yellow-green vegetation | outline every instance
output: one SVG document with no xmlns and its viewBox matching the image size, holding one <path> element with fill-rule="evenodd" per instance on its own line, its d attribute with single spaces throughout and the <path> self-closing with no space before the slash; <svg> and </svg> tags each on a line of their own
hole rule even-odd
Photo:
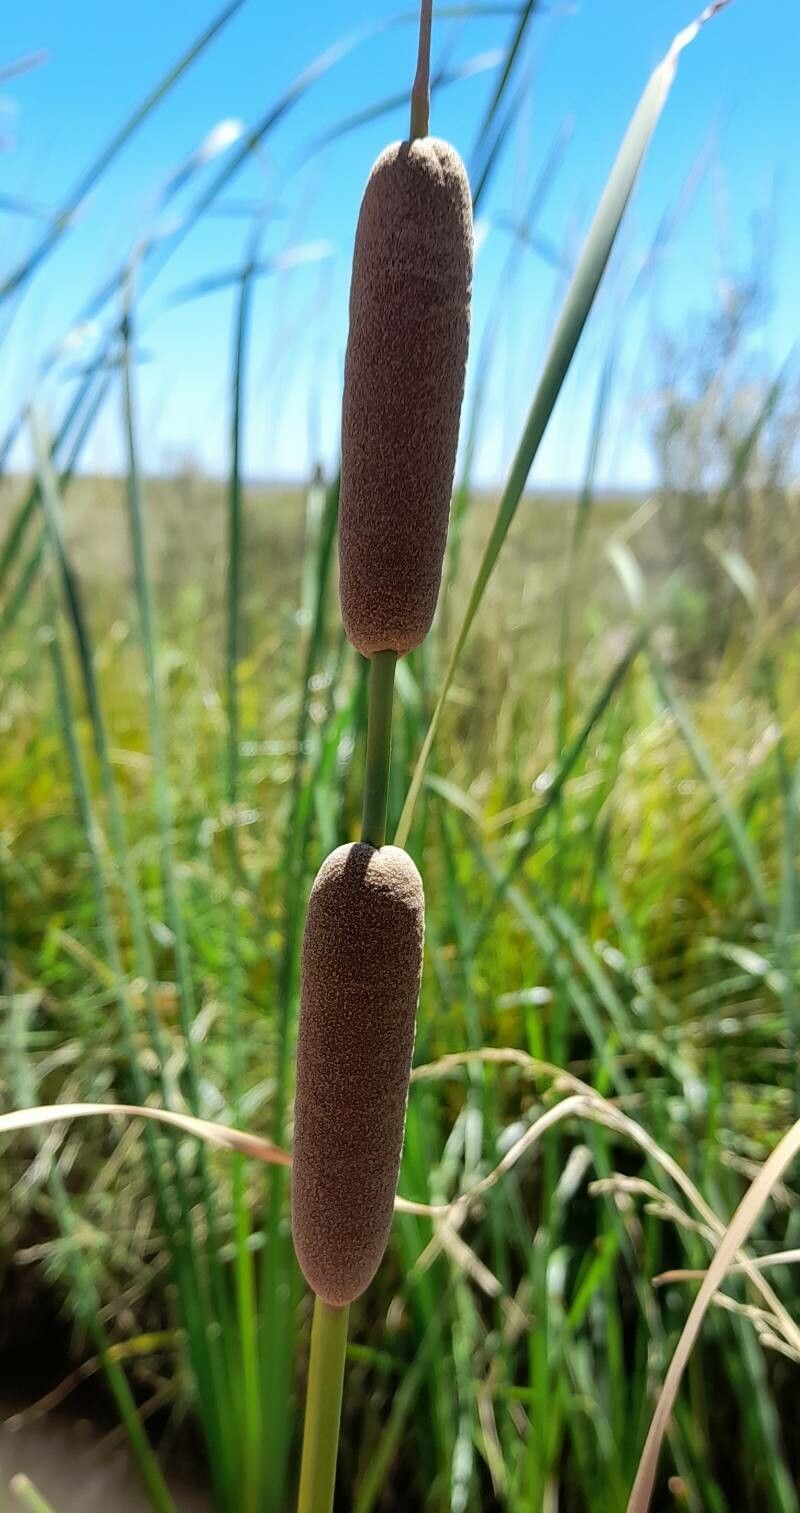
<svg viewBox="0 0 800 1513">
<path fill-rule="evenodd" d="M 679 685 L 667 665 L 676 643 L 669 616 L 628 666 L 636 625 L 611 561 L 635 520 L 649 517 L 634 539 L 655 599 L 671 558 L 646 499 L 596 499 L 576 559 L 570 551 L 575 501 L 532 496 L 523 503 L 446 711 L 410 844 L 428 879 L 427 955 L 415 1058 L 419 1067 L 455 1053 L 507 1046 L 567 1069 L 623 1104 L 726 1216 L 749 1173 L 795 1116 L 797 944 L 793 886 L 800 638 L 792 595 L 762 616 L 742 603 L 724 652 L 698 683 Z M 618 1509 L 646 1426 L 648 1385 L 686 1308 L 687 1283 L 654 1290 L 651 1278 L 671 1267 L 703 1267 L 709 1248 L 682 1196 L 623 1142 L 589 1126 L 564 1126 L 506 1178 L 451 1238 L 417 1217 L 397 1219 L 386 1263 L 366 1297 L 354 1305 L 340 1472 L 358 1508 L 387 1505 L 393 1485 L 432 1508 L 455 1469 L 482 1506 L 537 1507 L 555 1476 L 569 1507 Z M 299 810 L 297 932 L 318 856 L 359 834 L 365 671 L 339 630 L 329 532 L 300 492 L 253 491 L 246 496 L 238 795 L 233 811 L 226 801 L 222 640 L 226 510 L 219 485 L 150 485 L 161 537 L 192 543 L 180 558 L 155 550 L 152 576 L 164 623 L 158 671 L 164 694 L 175 852 L 196 1001 L 195 1059 L 203 1113 L 269 1133 L 278 995 L 287 940 L 286 830 Z M 4 644 L 0 801 L 4 896 L 14 1010 L 8 1024 L 30 1076 L 30 1102 L 109 1097 L 132 1087 L 55 691 L 41 605 L 30 602 Z M 113 776 L 125 809 L 128 847 L 142 890 L 171 1101 L 187 1086 L 174 948 L 160 871 L 142 662 L 120 484 L 81 479 L 64 506 L 65 535 L 90 617 Z M 769 1344 L 767 1323 L 724 1311 L 710 1319 L 671 1450 L 697 1506 L 757 1506 L 760 1497 L 791 1508 L 792 1440 L 779 1427 L 792 1402 L 794 1365 Z M 160 1379 L 182 1393 L 181 1345 L 173 1291 L 165 1284 L 163 1235 L 136 1140 L 88 1127 L 46 1147 L 66 1171 L 112 1336 L 126 1341 L 166 1323 L 139 1387 L 146 1397 Z M 521 1065 L 462 1063 L 412 1084 L 401 1194 L 426 1202 L 445 1202 L 486 1172 L 552 1098 L 553 1080 Z M 399 680 L 389 829 L 392 834 L 424 728 L 446 635 L 487 533 L 494 501 L 476 495 L 465 519 L 459 571 L 431 645 L 405 662 Z M 30 1153 L 17 1142 L 3 1160 L 6 1255 L 38 1234 L 50 1206 L 25 1177 Z M 108 877 L 128 977 L 138 1060 L 151 1077 L 146 998 L 123 900 Z M 69 662 L 78 736 L 104 832 L 109 823 L 75 660 Z M 241 1095 L 231 1102 L 229 917 L 238 937 Z M 757 1250 L 791 1246 L 798 1213 L 790 1190 L 760 1231 Z M 227 1158 L 213 1157 L 223 1257 L 233 1241 Z M 67 1283 L 61 1241 L 46 1241 L 40 1285 L 62 1297 Z M 566 570 L 574 599 L 568 668 L 560 660 Z M 248 1169 L 245 1195 L 258 1231 L 262 1177 Z M 225 845 L 234 831 L 238 871 L 231 881 Z M 791 1270 L 775 1279 L 791 1309 Z M 748 1300 L 743 1282 L 730 1282 L 735 1308 Z M 534 1431 L 540 1404 L 547 1404 L 547 1433 Z M 109 554 L 99 572 L 93 542 Z M 181 1157 L 196 1177 L 192 1146 Z"/>
</svg>

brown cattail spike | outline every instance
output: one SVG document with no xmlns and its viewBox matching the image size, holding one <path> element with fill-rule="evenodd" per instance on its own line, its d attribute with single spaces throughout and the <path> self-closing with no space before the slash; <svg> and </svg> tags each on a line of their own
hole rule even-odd
<svg viewBox="0 0 800 1513">
<path fill-rule="evenodd" d="M 430 627 L 437 601 L 448 522 L 468 346 L 473 244 L 471 197 L 465 169 L 453 146 L 428 137 L 387 147 L 376 162 L 366 188 L 357 228 L 350 301 L 350 328 L 345 367 L 339 533 L 340 587 L 343 620 L 349 639 L 364 656 L 391 649 L 401 656 L 422 642 Z"/>
<path fill-rule="evenodd" d="M 398 848 L 360 843 L 339 847 L 324 862 L 311 891 L 303 944 L 292 1182 L 292 1226 L 297 1257 L 308 1283 L 321 1298 L 334 1306 L 346 1305 L 365 1290 L 382 1259 L 390 1230 L 400 1162 L 422 965 L 425 900 L 420 876 L 410 857 Z"/>
</svg>

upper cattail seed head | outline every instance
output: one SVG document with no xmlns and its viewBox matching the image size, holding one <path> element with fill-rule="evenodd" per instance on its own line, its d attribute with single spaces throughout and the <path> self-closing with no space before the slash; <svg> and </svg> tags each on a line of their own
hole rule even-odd
<svg viewBox="0 0 800 1513">
<path fill-rule="evenodd" d="M 388 1240 L 400 1163 L 422 964 L 425 901 L 421 879 L 412 859 L 400 848 L 359 843 L 338 847 L 323 864 L 311 890 L 303 942 L 292 1180 L 292 1226 L 296 1253 L 305 1277 L 316 1293 L 332 1306 L 346 1305 L 363 1292 L 377 1270 Z"/>
<path fill-rule="evenodd" d="M 365 656 L 392 649 L 400 656 L 421 643 L 430 628 L 436 606 L 446 539 L 468 347 L 473 248 L 471 195 L 465 169 L 455 149 L 444 141 L 426 137 L 389 146 L 375 162 L 362 202 L 355 243 L 343 404 L 339 547 L 342 617 L 350 641 Z"/>
</svg>

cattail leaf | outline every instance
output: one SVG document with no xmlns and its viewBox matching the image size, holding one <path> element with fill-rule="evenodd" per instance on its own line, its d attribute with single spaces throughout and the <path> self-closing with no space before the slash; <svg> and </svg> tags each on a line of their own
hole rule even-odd
<svg viewBox="0 0 800 1513">
<path fill-rule="evenodd" d="M 501 215 L 494 218 L 494 225 L 512 235 L 540 257 L 546 264 L 562 274 L 572 272 L 565 262 L 563 252 L 552 240 L 540 232 L 527 230 L 525 226 L 515 222 L 512 217 Z"/>
<path fill-rule="evenodd" d="M 479 826 L 483 819 L 483 811 L 480 805 L 466 792 L 453 782 L 434 774 L 429 774 L 426 778 L 426 787 L 440 796 L 450 805 L 464 814 Z"/>
<path fill-rule="evenodd" d="M 222 1340 L 211 1339 L 200 1323 L 203 1290 L 209 1275 L 216 1280 L 220 1266 L 206 1239 L 201 1252 L 191 1216 L 197 1198 L 195 1182 L 184 1182 L 174 1139 L 166 1144 L 171 1160 L 156 1146 L 149 1121 L 144 1142 L 161 1224 L 171 1253 L 173 1274 L 187 1331 L 188 1353 L 198 1390 L 198 1406 L 209 1448 L 211 1476 L 219 1489 L 227 1476 L 225 1428 L 213 1384 L 228 1378 Z M 126 987 L 110 883 L 106 870 L 108 854 L 90 796 L 90 784 L 77 731 L 77 718 L 60 632 L 60 618 L 48 580 L 46 602 L 50 625 L 50 647 L 63 741 L 68 759 L 75 803 L 90 864 L 96 912 L 107 964 L 116 982 L 115 997 L 131 1080 L 139 1104 L 145 1104 L 149 1089 L 141 1067 L 133 1010 Z M 114 778 L 106 726 L 87 641 L 88 658 L 81 656 L 81 672 L 104 799 L 115 878 L 122 886 L 129 912 L 137 973 L 145 985 L 146 1025 L 163 1097 L 167 1099 L 166 1053 L 153 990 L 153 969 L 145 910 L 128 849 L 125 823 Z M 138 1422 L 124 1376 L 104 1355 L 106 1372 L 148 1484 L 155 1488 L 154 1506 L 172 1509 L 171 1499 L 159 1488 L 160 1476 Z M 59 569 L 66 555 L 59 529 L 59 497 L 45 440 L 34 426 L 34 450 L 53 564 Z M 73 1233 L 71 1213 L 56 1167 L 51 1174 L 59 1221 L 65 1236 Z M 19 1103 L 32 1104 L 36 1100 L 30 1077 L 19 1077 L 15 1094 Z M 102 1354 L 105 1348 L 99 1322 L 94 1325 L 89 1325 Z M 81 1256 L 75 1253 L 76 1279 L 85 1276 Z M 195 1047 L 186 1039 L 185 1055 L 192 1065 Z M 82 635 L 75 617 L 70 618 L 78 644 Z M 72 584 L 80 608 L 77 579 Z"/>
<path fill-rule="evenodd" d="M 717 770 L 696 726 L 686 702 L 679 694 L 666 668 L 651 648 L 649 654 L 650 666 L 659 695 L 666 709 L 670 712 L 696 766 L 713 796 L 734 850 L 749 880 L 754 901 L 762 917 L 769 918 L 770 904 L 760 856 L 742 815 Z"/>
<path fill-rule="evenodd" d="M 640 614 L 644 611 L 646 603 L 646 587 L 644 577 L 635 555 L 625 541 L 612 539 L 606 550 L 606 556 L 618 575 L 631 607 Z"/>
<path fill-rule="evenodd" d="M 12 295 L 26 283 L 68 228 L 73 224 L 76 213 L 94 187 L 144 121 L 242 6 L 245 0 L 230 0 L 184 54 L 137 107 L 84 173 L 55 214 L 52 224 L 34 249 L 6 278 L 0 286 L 0 302 Z"/>
<path fill-rule="evenodd" d="M 470 159 L 470 175 L 473 186 L 474 205 L 476 210 L 482 202 L 519 110 L 520 104 L 528 87 L 528 80 L 523 80 L 510 102 L 506 102 L 518 60 L 523 54 L 529 28 L 536 15 L 541 14 L 543 8 L 541 0 L 523 0 L 517 11 L 517 25 L 507 48 L 502 55 L 503 66 L 481 122 Z"/>
<path fill-rule="evenodd" d="M 759 590 L 757 577 L 748 561 L 740 552 L 728 548 L 719 539 L 712 535 L 707 542 L 710 549 L 733 584 L 738 590 L 750 610 L 754 613 L 758 607 Z"/>
<path fill-rule="evenodd" d="M 392 1395 L 391 1407 L 378 1440 L 363 1471 L 356 1493 L 353 1513 L 371 1513 L 379 1499 L 387 1475 L 402 1443 L 408 1417 L 423 1386 L 425 1373 L 437 1348 L 441 1348 L 439 1316 L 435 1314 L 428 1326 L 415 1356 Z"/>
<path fill-rule="evenodd" d="M 159 210 L 167 206 L 186 186 L 196 173 L 235 144 L 243 134 L 245 129 L 244 123 L 237 118 L 228 118 L 220 121 L 208 131 L 198 146 L 184 161 L 180 166 L 171 172 L 159 195 Z"/>
<path fill-rule="evenodd" d="M 54 1508 L 38 1491 L 27 1475 L 20 1473 L 12 1477 L 9 1487 L 12 1493 L 22 1507 L 30 1513 L 57 1513 Z"/>
<path fill-rule="evenodd" d="M 21 76 L 36 69 L 49 62 L 51 54 L 48 50 L 41 49 L 34 52 L 26 54 L 0 67 L 0 85 L 4 85 L 10 80 Z"/>
<path fill-rule="evenodd" d="M 146 282 L 150 283 L 198 223 L 215 205 L 221 194 L 283 119 L 328 72 L 362 44 L 396 28 L 418 22 L 418 10 L 405 10 L 355 31 L 324 50 L 292 82 L 232 151 L 208 185 L 203 189 L 177 227 L 167 234 L 145 236 L 133 253 L 90 299 L 77 318 L 79 322 L 96 315 L 123 289 L 130 276 L 132 261 L 147 266 Z M 223 25 L 244 0 L 235 0 L 131 118 L 127 126 L 107 145 L 78 188 L 55 215 L 62 234 L 70 215 L 104 172 L 128 138 L 132 134 L 206 43 L 212 40 L 214 28 Z M 445 8 L 443 13 L 458 18 L 475 15 L 517 14 L 518 6 L 457 5 Z M 23 283 L 52 248 L 55 238 L 48 232 L 28 261 L 9 277 Z M 0 444 L 0 466 L 1 470 L 25 422 L 27 401 L 13 418 Z M 57 343 L 41 365 L 40 379 L 45 378 L 59 356 Z M 105 338 L 105 351 L 98 357 L 98 366 L 103 365 L 116 335 Z M 458 77 L 465 76 L 475 66 L 473 60 Z M 7 286 L 1 285 L 0 301 Z"/>
<path fill-rule="evenodd" d="M 39 204 L 26 198 L 7 194 L 0 194 L 0 213 L 4 213 L 37 220 L 48 220 L 53 216 L 50 208 Z"/>
<path fill-rule="evenodd" d="M 259 278 L 328 260 L 333 256 L 334 250 L 333 244 L 327 240 L 318 241 L 290 246 L 271 256 L 240 268 L 230 269 L 181 287 L 173 293 L 165 303 L 168 309 L 198 298 L 239 286 L 245 277 Z"/>
<path fill-rule="evenodd" d="M 528 477 L 582 333 L 591 310 L 648 147 L 672 86 L 681 52 L 696 37 L 702 25 L 730 1 L 716 0 L 693 24 L 679 33 L 649 80 L 634 113 L 602 195 L 569 288 L 520 441 L 450 657 L 434 712 L 419 756 L 395 837 L 397 844 L 405 844 L 431 749 L 458 664 L 488 583 L 520 501 Z"/>
</svg>

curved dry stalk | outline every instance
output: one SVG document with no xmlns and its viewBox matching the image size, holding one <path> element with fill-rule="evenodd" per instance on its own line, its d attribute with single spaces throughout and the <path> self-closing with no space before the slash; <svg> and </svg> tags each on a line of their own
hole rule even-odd
<svg viewBox="0 0 800 1513">
<path fill-rule="evenodd" d="M 725 1224 L 705 1200 L 699 1190 L 675 1160 L 656 1143 L 639 1124 L 610 1104 L 599 1110 L 598 1121 L 626 1135 L 644 1151 L 654 1163 L 660 1166 L 690 1201 L 701 1217 L 720 1239 L 726 1232 Z M 737 1258 L 751 1283 L 768 1305 L 794 1349 L 800 1348 L 800 1329 L 772 1288 L 753 1266 L 751 1258 L 737 1249 Z M 595 1095 L 601 1105 L 606 1101 Z"/>
<path fill-rule="evenodd" d="M 617 1194 L 645 1199 L 645 1211 L 653 1216 L 699 1235 L 712 1249 L 718 1237 L 715 1231 L 702 1221 L 692 1217 L 654 1183 L 646 1179 L 613 1172 L 609 1177 L 592 1181 L 589 1185 L 589 1193 L 593 1196 L 604 1196 Z"/>
<path fill-rule="evenodd" d="M 758 1270 L 783 1265 L 800 1263 L 800 1249 L 791 1249 L 781 1252 L 775 1252 L 752 1258 L 750 1266 Z M 707 1269 L 676 1269 L 663 1272 L 652 1278 L 652 1285 L 661 1286 L 684 1281 L 703 1281 L 707 1274 Z M 734 1262 L 728 1269 L 728 1275 L 740 1274 L 747 1269 L 740 1263 Z"/>
<path fill-rule="evenodd" d="M 677 1162 L 653 1140 L 646 1130 L 617 1106 L 566 1070 L 538 1060 L 515 1048 L 492 1048 L 480 1051 L 455 1053 L 416 1069 L 413 1077 L 420 1080 L 447 1074 L 474 1061 L 514 1064 L 532 1075 L 550 1075 L 556 1087 L 571 1088 L 578 1100 L 586 1100 L 579 1114 L 626 1137 L 639 1147 L 652 1162 L 663 1170 L 689 1201 L 714 1236 L 720 1238 L 726 1233 L 726 1226 Z M 506 1154 L 501 1163 L 473 1189 L 461 1194 L 448 1205 L 409 1204 L 408 1200 L 397 1199 L 397 1211 L 437 1218 L 452 1216 L 453 1210 L 470 1203 L 497 1180 L 522 1155 L 544 1132 L 537 1120 Z M 792 1350 L 800 1352 L 800 1329 L 768 1282 L 743 1251 L 736 1258 L 746 1276 L 766 1304 Z M 543 1118 L 551 1120 L 544 1128 L 576 1111 L 574 1103 L 566 1114 L 550 1118 L 571 1101 L 566 1099 Z"/>
<path fill-rule="evenodd" d="M 291 1164 L 291 1155 L 269 1142 L 240 1130 L 174 1111 L 159 1108 L 115 1103 L 102 1104 L 82 1103 L 71 1103 L 60 1105 L 40 1106 L 11 1112 L 0 1116 L 0 1136 L 22 1130 L 70 1121 L 74 1119 L 101 1116 L 109 1117 L 117 1115 L 150 1120 L 174 1127 L 207 1143 L 266 1163 L 287 1166 Z"/>
<path fill-rule="evenodd" d="M 707 1311 L 731 1264 L 747 1240 L 774 1188 L 800 1151 L 800 1121 L 798 1121 L 778 1144 L 747 1191 L 725 1231 L 690 1312 L 672 1359 L 657 1402 L 627 1507 L 627 1513 L 648 1513 L 662 1442 L 667 1429 L 685 1368 Z"/>
<path fill-rule="evenodd" d="M 433 1205 L 428 1205 L 404 1199 L 398 1195 L 395 1201 L 396 1212 L 430 1217 L 436 1219 L 449 1219 L 472 1206 L 474 1202 L 492 1188 L 518 1161 L 523 1154 L 534 1146 L 547 1130 L 573 1115 L 587 1113 L 588 1100 L 581 1094 L 567 1098 L 539 1117 L 509 1149 L 499 1163 L 484 1177 L 449 1203 Z"/>
<path fill-rule="evenodd" d="M 449 1053 L 433 1062 L 423 1064 L 414 1068 L 411 1075 L 411 1081 L 435 1080 L 475 1062 L 516 1065 L 530 1073 L 569 1077 L 570 1075 L 551 1063 L 537 1060 L 524 1051 L 510 1047 L 497 1048 L 488 1047 L 477 1050 Z"/>
<path fill-rule="evenodd" d="M 797 1353 L 779 1337 L 774 1334 L 767 1324 L 761 1330 L 759 1336 L 762 1346 L 781 1354 L 795 1364 L 800 1366 L 800 1354 Z M 725 1294 L 717 1294 L 716 1297 L 725 1297 Z"/>
</svg>

